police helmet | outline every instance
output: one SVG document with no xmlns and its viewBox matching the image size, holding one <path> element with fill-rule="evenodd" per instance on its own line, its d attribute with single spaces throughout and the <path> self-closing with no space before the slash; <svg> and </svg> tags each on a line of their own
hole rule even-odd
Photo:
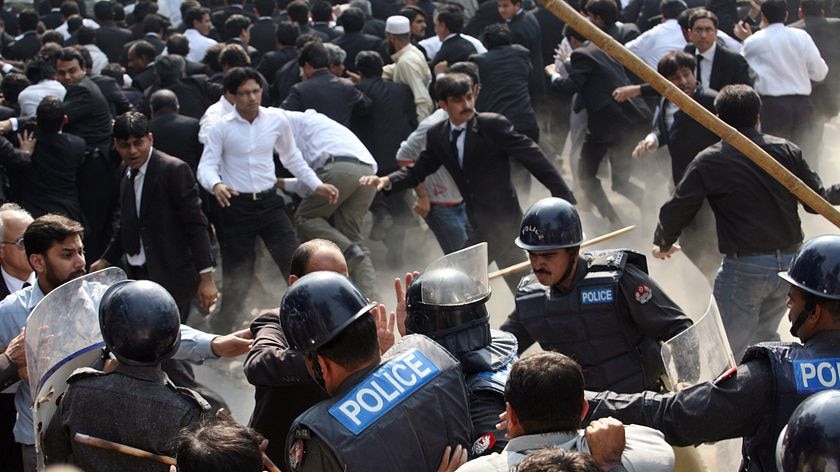
<svg viewBox="0 0 840 472">
<path fill-rule="evenodd" d="M 409 285 L 406 294 L 406 307 L 407 311 L 406 328 L 410 333 L 423 334 L 433 338 L 481 320 L 487 320 L 489 316 L 484 303 L 490 298 L 490 291 L 481 293 L 480 284 L 470 276 L 453 267 L 443 267 L 424 272 Z"/>
<path fill-rule="evenodd" d="M 785 429 L 781 433 L 776 450 L 778 470 L 783 472 L 840 470 L 840 390 L 827 390 L 812 395 L 800 404 L 792 414 Z"/>
<path fill-rule="evenodd" d="M 347 277 L 332 271 L 316 271 L 303 276 L 290 287 L 281 301 L 280 316 L 281 325 L 291 351 L 302 353 L 312 352 L 330 341 L 354 321 L 367 313 L 375 306 L 374 302 L 369 302 L 359 289 L 354 286 Z"/>
<path fill-rule="evenodd" d="M 778 273 L 781 278 L 804 291 L 822 298 L 840 300 L 840 236 L 834 235 L 825 235 L 813 238 L 805 242 L 792 258 L 789 270 Z"/>
<path fill-rule="evenodd" d="M 576 247 L 581 245 L 583 241 L 583 233 L 579 215 L 572 204 L 561 198 L 551 197 L 539 200 L 526 211 L 521 221 L 519 236 L 515 240 L 515 244 L 525 250 L 547 250 Z"/>
<path fill-rule="evenodd" d="M 99 320 L 101 333 L 106 345 L 121 363 L 137 366 L 153 366 L 173 356 L 180 345 L 180 320 L 179 311 L 175 301 L 168 291 L 155 282 L 145 281 L 123 280 L 109 287 L 101 299 L 99 307 Z"/>
</svg>

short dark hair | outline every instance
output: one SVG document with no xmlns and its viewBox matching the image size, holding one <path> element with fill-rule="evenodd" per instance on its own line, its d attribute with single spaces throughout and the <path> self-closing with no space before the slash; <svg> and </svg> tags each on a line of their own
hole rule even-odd
<svg viewBox="0 0 840 472">
<path fill-rule="evenodd" d="M 329 57 L 326 48 L 322 43 L 310 42 L 301 49 L 298 61 L 299 65 L 302 67 L 307 63 L 315 69 L 326 68 L 329 64 Z"/>
<path fill-rule="evenodd" d="M 179 102 L 177 96 L 171 90 L 165 89 L 161 89 L 151 94 L 149 101 L 149 105 L 152 113 L 156 113 L 167 110 L 174 112 L 178 110 L 179 106 Z"/>
<path fill-rule="evenodd" d="M 582 451 L 576 451 L 558 448 L 547 448 L 537 450 L 526 455 L 512 470 L 516 472 L 598 472 L 601 470 L 594 458 L 589 454 Z"/>
<path fill-rule="evenodd" d="M 693 9 L 690 15 L 689 20 L 689 28 L 693 28 L 696 21 L 702 19 L 707 19 L 711 20 L 716 28 L 718 27 L 718 19 L 717 15 L 713 12 L 705 8 L 700 7 Z"/>
<path fill-rule="evenodd" d="M 113 78 L 121 88 L 124 84 L 124 73 L 123 69 L 121 65 L 117 63 L 109 63 L 101 70 L 101 75 Z"/>
<path fill-rule="evenodd" d="M 587 38 L 576 30 L 570 25 L 566 24 L 563 29 L 563 36 L 568 39 L 574 38 L 579 41 L 583 42 L 587 41 Z"/>
<path fill-rule="evenodd" d="M 149 42 L 145 40 L 138 40 L 132 44 L 129 49 L 129 53 L 141 57 L 152 63 L 157 55 L 157 49 Z"/>
<path fill-rule="evenodd" d="M 67 31 L 71 36 L 77 33 L 82 27 L 84 23 L 82 18 L 79 14 L 74 14 L 67 19 L 66 23 L 67 27 Z"/>
<path fill-rule="evenodd" d="M 276 1 L 274 0 L 255 0 L 254 6 L 260 17 L 261 16 L 271 16 L 274 12 L 277 6 Z"/>
<path fill-rule="evenodd" d="M 76 35 L 77 41 L 79 45 L 87 45 L 94 44 L 96 39 L 96 31 L 93 29 L 86 26 L 82 26 L 77 30 Z"/>
<path fill-rule="evenodd" d="M 377 52 L 368 50 L 369 51 L 362 51 L 358 53 L 355 59 L 355 64 L 356 68 L 361 75 L 366 78 L 381 77 L 383 69 L 383 61 L 381 57 Z"/>
<path fill-rule="evenodd" d="M 448 73 L 437 79 L 435 86 L 435 93 L 439 100 L 446 101 L 450 98 L 454 98 L 463 96 L 468 93 L 473 85 L 472 81 L 468 75 L 461 73 Z"/>
<path fill-rule="evenodd" d="M 290 266 L 290 274 L 299 278 L 309 273 L 309 265 L 311 258 L 319 249 L 328 248 L 332 248 L 341 253 L 340 248 L 334 242 L 325 239 L 315 238 L 300 244 L 292 254 Z"/>
<path fill-rule="evenodd" d="M 263 79 L 261 75 L 254 69 L 250 67 L 238 67 L 230 70 L 224 77 L 224 88 L 227 93 L 235 94 L 240 86 L 241 86 L 250 80 L 255 80 L 262 88 Z"/>
<path fill-rule="evenodd" d="M 688 9 L 686 3 L 682 0 L 663 0 L 660 5 L 660 11 L 663 18 L 668 19 L 676 19 L 683 12 Z"/>
<path fill-rule="evenodd" d="M 308 4 L 302 0 L 293 0 L 287 7 L 287 14 L 290 19 L 302 26 L 307 24 L 309 21 L 309 16 L 310 10 Z"/>
<path fill-rule="evenodd" d="M 31 84 L 36 84 L 44 80 L 54 79 L 56 71 L 53 65 L 50 61 L 40 58 L 35 58 L 27 64 L 24 73 Z"/>
<path fill-rule="evenodd" d="M 761 100 L 758 94 L 752 87 L 741 84 L 734 84 L 723 87 L 714 100 L 714 104 L 716 112 L 719 118 L 731 126 L 737 129 L 746 128 L 752 128 L 756 125 L 759 115 L 761 107 Z"/>
<path fill-rule="evenodd" d="M 179 82 L 185 75 L 185 59 L 181 56 L 173 54 L 164 55 L 157 59 L 155 66 L 155 78 L 158 85 L 162 87 L 169 87 Z"/>
<path fill-rule="evenodd" d="M 343 12 L 341 14 L 338 19 L 338 23 L 344 28 L 345 33 L 353 33 L 361 31 L 364 27 L 365 21 L 364 13 L 360 9 L 353 7 L 349 7 Z"/>
<path fill-rule="evenodd" d="M 657 70 L 659 74 L 667 78 L 675 74 L 679 70 L 683 68 L 687 68 L 694 72 L 696 65 L 696 60 L 693 55 L 687 53 L 682 51 L 671 51 L 664 56 L 658 63 Z"/>
<path fill-rule="evenodd" d="M 201 8 L 201 3 L 195 0 L 185 0 L 179 5 L 179 10 L 183 18 L 185 18 L 186 14 L 189 10 L 197 8 Z M 187 28 L 191 26 L 188 25 Z M 183 25 L 183 19 L 182 22 Z"/>
<path fill-rule="evenodd" d="M 114 9 L 113 5 L 110 1 L 106 0 L 102 0 L 94 3 L 94 14 L 97 21 L 114 21 Z"/>
<path fill-rule="evenodd" d="M 581 368 L 574 360 L 560 353 L 547 351 L 529 355 L 514 363 L 509 374 L 505 388 L 505 401 L 509 403 L 515 412 L 526 434 L 568 431 L 575 431 L 579 428 L 584 404 L 584 378 Z"/>
<path fill-rule="evenodd" d="M 82 57 L 84 61 L 84 67 L 91 70 L 93 61 L 89 50 L 80 45 L 73 45 L 72 48 L 77 50 Z"/>
<path fill-rule="evenodd" d="M 62 48 L 61 52 L 57 58 L 57 62 L 58 61 L 66 62 L 76 60 L 80 68 L 84 69 L 86 67 L 86 63 L 83 56 L 76 48 L 70 47 L 66 47 Z"/>
<path fill-rule="evenodd" d="M 17 73 L 10 73 L 3 77 L 2 81 L 0 81 L 0 90 L 2 93 L 4 101 L 9 104 L 14 104 L 18 102 L 18 97 L 21 91 L 30 85 L 30 81 L 23 74 Z"/>
<path fill-rule="evenodd" d="M 45 96 L 36 108 L 37 127 L 41 132 L 54 134 L 60 132 L 64 124 L 65 113 L 63 101 L 53 96 Z"/>
<path fill-rule="evenodd" d="M 302 51 L 303 47 L 312 42 L 319 43 L 323 42 L 320 36 L 313 33 L 305 33 L 299 35 L 295 42 L 295 48 Z"/>
<path fill-rule="evenodd" d="M 63 34 L 57 31 L 53 30 L 47 30 L 41 37 L 41 42 L 43 46 L 49 43 L 54 43 L 60 46 L 64 46 L 64 38 Z"/>
<path fill-rule="evenodd" d="M 227 422 L 208 419 L 199 422 L 196 426 L 182 430 L 179 434 L 175 451 L 179 472 L 260 472 L 264 469 L 258 436 L 249 429 L 234 422 Z"/>
<path fill-rule="evenodd" d="M 244 15 L 234 14 L 227 19 L 224 24 L 224 33 L 227 40 L 239 37 L 242 33 L 250 27 L 251 23 L 250 19 Z"/>
<path fill-rule="evenodd" d="M 405 17 L 409 19 L 410 23 L 414 21 L 417 16 L 421 16 L 428 20 L 426 12 L 422 10 L 423 9 L 414 5 L 406 5 L 400 10 L 398 14 Z"/>
<path fill-rule="evenodd" d="M 83 239 L 84 235 L 84 228 L 80 223 L 64 216 L 55 214 L 46 214 L 35 219 L 27 228 L 23 236 L 25 251 L 28 258 L 33 254 L 44 254 L 54 245 L 72 236 L 78 236 Z"/>
<path fill-rule="evenodd" d="M 502 23 L 488 25 L 484 30 L 483 38 L 483 42 L 487 49 L 490 50 L 499 47 L 511 45 L 513 41 L 512 33 L 507 25 Z"/>
<path fill-rule="evenodd" d="M 312 3 L 311 8 L 311 16 L 313 21 L 322 22 L 326 22 L 331 20 L 332 14 L 332 7 L 330 3 L 326 1 L 320 0 Z"/>
<path fill-rule="evenodd" d="M 165 23 L 162 17 L 154 13 L 150 13 L 143 18 L 143 33 L 161 33 L 164 29 Z"/>
<path fill-rule="evenodd" d="M 761 4 L 761 12 L 766 21 L 771 24 L 774 23 L 784 23 L 787 17 L 788 10 L 787 3 L 783 0 L 767 0 Z"/>
<path fill-rule="evenodd" d="M 168 53 L 177 55 L 184 56 L 188 55 L 189 51 L 189 42 L 187 38 L 183 34 L 175 33 L 170 35 L 166 42 L 166 48 Z"/>
<path fill-rule="evenodd" d="M 37 12 L 31 9 L 26 9 L 21 11 L 18 17 L 19 23 L 19 28 L 21 32 L 25 32 L 37 29 L 40 18 Z"/>
<path fill-rule="evenodd" d="M 375 359 L 379 359 L 379 348 L 376 325 L 373 316 L 365 313 L 345 328 L 332 339 L 316 350 L 316 354 L 323 356 L 335 362 L 347 370 L 355 370 Z"/>
<path fill-rule="evenodd" d="M 78 15 L 80 12 L 80 10 L 77 2 L 73 0 L 67 0 L 62 2 L 60 8 L 60 14 L 66 19 L 74 15 Z"/>
<path fill-rule="evenodd" d="M 149 0 L 141 0 L 136 3 L 133 11 L 135 22 L 141 22 L 147 15 L 156 13 L 158 10 L 158 6 L 156 2 Z M 119 6 L 115 5 L 115 10 Z"/>
<path fill-rule="evenodd" d="M 113 139 L 126 140 L 132 138 L 141 138 L 146 136 L 151 132 L 148 121 L 145 115 L 139 112 L 133 111 L 128 111 L 115 119 L 113 127 Z"/>
<path fill-rule="evenodd" d="M 605 24 L 608 25 L 615 23 L 618 19 L 619 10 L 615 0 L 589 0 L 582 9 L 590 15 L 600 17 Z"/>
<path fill-rule="evenodd" d="M 282 22 L 277 25 L 276 34 L 276 38 L 278 43 L 285 46 L 294 46 L 297 39 L 300 34 L 300 28 L 296 23 L 286 22 Z"/>
<path fill-rule="evenodd" d="M 477 64 L 473 62 L 467 61 L 462 61 L 452 64 L 449 68 L 449 72 L 453 73 L 457 73 L 464 74 L 468 76 L 472 82 L 472 85 L 480 85 L 479 69 Z"/>
<path fill-rule="evenodd" d="M 202 61 L 207 67 L 211 73 L 215 73 L 223 71 L 223 69 L 220 63 L 220 58 L 221 52 L 225 49 L 226 45 L 218 43 L 211 46 L 206 50 L 205 55 Z"/>
<path fill-rule="evenodd" d="M 805 16 L 821 16 L 823 13 L 825 8 L 823 0 L 800 0 L 800 8 L 802 12 Z"/>
<path fill-rule="evenodd" d="M 436 10 L 436 17 L 438 22 L 446 26 L 447 30 L 451 33 L 459 33 L 462 31 L 464 24 L 464 15 L 463 8 L 459 5 L 447 3 L 441 3 Z"/>
<path fill-rule="evenodd" d="M 200 22 L 205 15 L 209 15 L 210 13 L 209 9 L 201 7 L 202 8 L 193 8 L 187 11 L 186 15 L 184 17 L 184 22 L 186 23 L 186 27 L 191 29 L 196 21 Z"/>
<path fill-rule="evenodd" d="M 222 70 L 226 68 L 241 67 L 251 66 L 250 57 L 245 49 L 240 44 L 227 44 L 222 48 L 218 58 L 219 64 Z"/>
</svg>

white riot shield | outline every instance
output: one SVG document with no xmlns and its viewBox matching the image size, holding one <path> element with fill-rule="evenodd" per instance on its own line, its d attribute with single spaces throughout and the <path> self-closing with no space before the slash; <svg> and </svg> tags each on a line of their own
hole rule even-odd
<svg viewBox="0 0 840 472">
<path fill-rule="evenodd" d="M 98 309 L 100 300 L 107 289 L 116 282 L 126 279 L 126 275 L 120 268 L 107 268 L 67 282 L 49 293 L 37 304 L 29 316 L 26 325 L 25 346 L 30 386 L 34 403 L 32 411 L 38 457 L 38 469 L 43 471 L 42 437 L 56 410 L 58 400 L 67 388 L 66 380 L 75 369 L 94 365 L 99 360 L 104 343 L 99 327 Z"/>
<path fill-rule="evenodd" d="M 701 382 L 714 379 L 736 365 L 722 322 L 715 299 L 712 297 L 708 308 L 705 314 L 689 328 L 665 342 L 661 349 L 661 356 L 671 385 L 686 384 L 692 385 Z"/>
<path fill-rule="evenodd" d="M 462 276 L 442 277 L 431 277 L 423 284 L 421 292 L 421 300 L 423 304 L 439 306 L 459 306 L 469 304 L 490 296 L 490 288 L 487 268 L 488 262 L 487 243 L 483 242 L 444 256 L 432 262 L 424 269 L 423 274 L 429 274 L 437 271 L 448 274 L 463 274 Z"/>
</svg>

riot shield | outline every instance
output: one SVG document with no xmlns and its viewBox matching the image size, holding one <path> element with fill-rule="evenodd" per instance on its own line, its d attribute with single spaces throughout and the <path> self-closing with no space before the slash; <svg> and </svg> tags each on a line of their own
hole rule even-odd
<svg viewBox="0 0 840 472">
<path fill-rule="evenodd" d="M 671 385 L 686 384 L 692 385 L 701 382 L 714 379 L 728 370 L 736 366 L 715 299 L 712 296 L 706 313 L 689 328 L 665 342 L 661 349 L 661 356 Z"/>
<path fill-rule="evenodd" d="M 487 242 L 478 244 L 446 255 L 430 263 L 423 271 L 425 275 L 421 293 L 421 302 L 428 305 L 441 306 L 459 306 L 469 304 L 484 299 L 490 295 L 490 289 L 487 269 L 488 265 Z M 428 275 L 434 273 L 441 276 L 432 277 Z"/>
<path fill-rule="evenodd" d="M 94 365 L 99 360 L 104 343 L 100 332 L 98 315 L 99 301 L 109 286 L 127 278 L 120 268 L 107 268 L 67 282 L 49 293 L 37 304 L 27 319 L 26 327 L 25 346 L 30 386 L 34 403 L 32 411 L 38 457 L 38 469 L 43 471 L 42 437 L 56 410 L 58 400 L 67 388 L 66 380 L 75 369 Z"/>
</svg>

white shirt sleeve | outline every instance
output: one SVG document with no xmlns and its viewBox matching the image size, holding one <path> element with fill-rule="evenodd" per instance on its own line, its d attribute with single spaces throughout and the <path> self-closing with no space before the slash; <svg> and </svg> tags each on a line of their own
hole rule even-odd
<svg viewBox="0 0 840 472">
<path fill-rule="evenodd" d="M 824 80 L 828 72 L 828 67 L 825 61 L 820 55 L 819 51 L 812 39 L 807 33 L 800 35 L 802 39 L 805 58 L 809 77 L 812 81 L 817 82 Z"/>
<path fill-rule="evenodd" d="M 182 324 L 180 329 L 181 341 L 178 349 L 173 357 L 174 359 L 185 360 L 195 363 L 201 363 L 208 359 L 217 359 L 218 357 L 212 351 L 212 342 L 218 335 L 204 332 Z"/>
<path fill-rule="evenodd" d="M 222 126 L 212 126 L 207 134 L 206 140 L 201 158 L 197 170 L 197 179 L 204 189 L 212 194 L 214 185 L 222 182 L 221 175 L 223 132 Z"/>
<path fill-rule="evenodd" d="M 301 152 L 296 145 L 292 130 L 288 120 L 285 116 L 280 116 L 281 128 L 275 145 L 275 149 L 280 157 L 282 163 L 308 190 L 313 191 L 319 186 L 323 184 L 314 171 L 304 159 Z"/>
</svg>

